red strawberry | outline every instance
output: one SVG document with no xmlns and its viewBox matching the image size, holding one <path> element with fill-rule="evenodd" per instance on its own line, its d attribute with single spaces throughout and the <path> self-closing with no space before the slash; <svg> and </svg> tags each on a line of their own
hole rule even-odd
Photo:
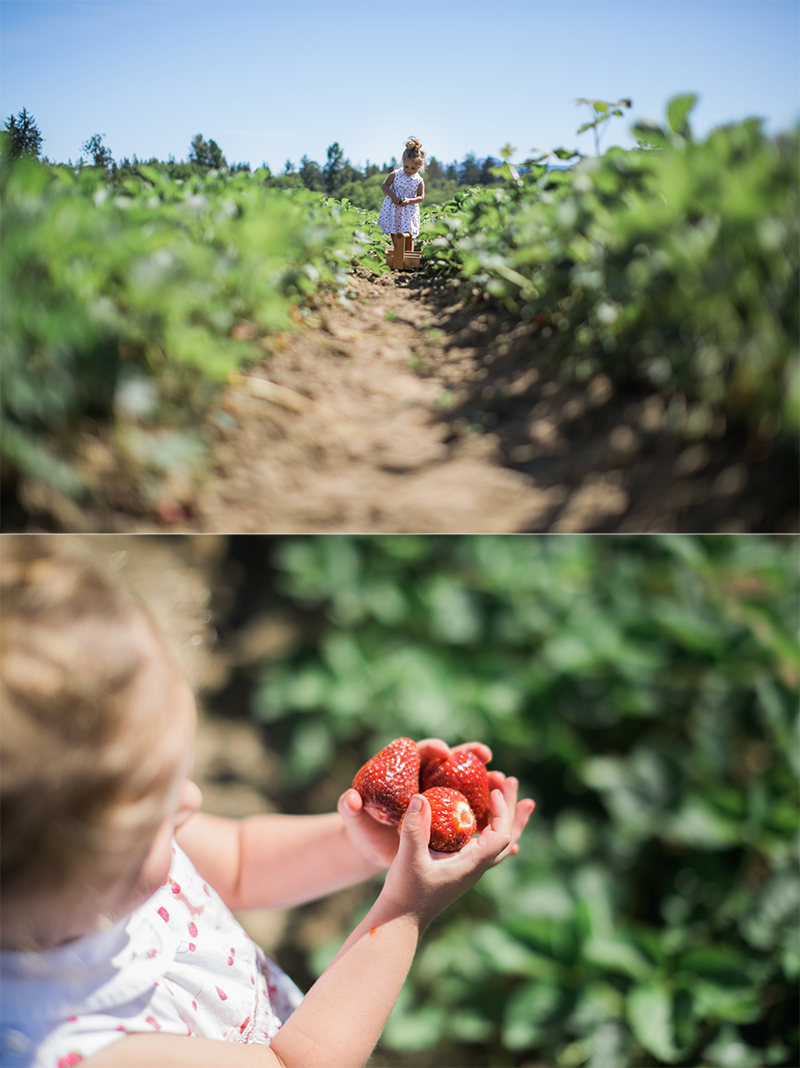
<svg viewBox="0 0 800 1068">
<path fill-rule="evenodd" d="M 431 823 L 430 848 L 442 852 L 456 852 L 463 848 L 476 831 L 476 822 L 474 814 L 463 794 L 455 790 L 444 787 L 435 787 L 424 791 L 423 795 L 430 803 L 432 816 Z"/>
<path fill-rule="evenodd" d="M 491 815 L 488 806 L 489 796 L 488 777 L 485 765 L 471 752 L 462 750 L 451 753 L 450 758 L 430 761 L 421 770 L 421 787 L 423 791 L 433 787 L 448 787 L 458 791 L 465 796 L 476 817 L 478 830 L 482 830 L 490 823 Z"/>
<path fill-rule="evenodd" d="M 388 824 L 399 824 L 412 796 L 418 792 L 420 762 L 418 749 L 413 741 L 406 737 L 401 737 L 372 757 L 357 773 L 353 781 L 353 786 L 361 796 L 365 807 L 375 819 Z"/>
</svg>

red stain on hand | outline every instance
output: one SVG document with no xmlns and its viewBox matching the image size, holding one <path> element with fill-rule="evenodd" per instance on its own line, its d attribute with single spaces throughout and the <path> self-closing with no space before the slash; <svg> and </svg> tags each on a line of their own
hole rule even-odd
<svg viewBox="0 0 800 1068">
<path fill-rule="evenodd" d="M 369 932 L 371 936 L 375 934 L 377 930 L 377 925 L 376 927 L 372 927 Z"/>
</svg>

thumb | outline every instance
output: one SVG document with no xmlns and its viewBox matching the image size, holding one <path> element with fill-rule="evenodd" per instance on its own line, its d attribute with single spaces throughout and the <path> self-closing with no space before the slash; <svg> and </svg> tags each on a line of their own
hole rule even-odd
<svg viewBox="0 0 800 1068">
<path fill-rule="evenodd" d="M 417 794 L 412 797 L 402 821 L 400 829 L 400 841 L 398 854 L 403 862 L 408 863 L 423 854 L 427 855 L 430 836 L 431 812 L 429 803 L 422 795 Z"/>
<path fill-rule="evenodd" d="M 343 793 L 339 798 L 337 806 L 339 812 L 345 820 L 351 820 L 356 819 L 364 814 L 363 802 L 360 796 L 356 790 L 351 788 Z"/>
</svg>

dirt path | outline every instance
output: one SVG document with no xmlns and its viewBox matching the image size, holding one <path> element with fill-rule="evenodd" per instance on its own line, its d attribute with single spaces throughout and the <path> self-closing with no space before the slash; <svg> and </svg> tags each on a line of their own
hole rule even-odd
<svg viewBox="0 0 800 1068">
<path fill-rule="evenodd" d="M 797 531 L 797 468 L 768 444 L 739 438 L 720 421 L 705 425 L 686 404 L 666 408 L 657 396 L 618 392 L 602 373 L 582 387 L 566 387 L 536 330 L 493 311 L 459 305 L 446 285 L 430 283 L 420 271 L 380 277 L 352 277 L 349 298 L 313 316 L 262 364 L 225 390 L 213 419 L 211 463 L 201 483 L 183 478 L 165 485 L 156 513 L 126 503 L 116 475 L 106 478 L 107 499 L 81 510 L 39 485 L 26 484 L 22 497 L 32 524 L 60 530 L 247 532 L 448 532 Z"/>
<path fill-rule="evenodd" d="M 495 441 L 478 433 L 453 445 L 449 425 L 439 417 L 452 396 L 436 309 L 424 300 L 416 279 L 394 276 L 382 284 L 354 279 L 355 298 L 347 307 L 324 314 L 320 329 L 304 331 L 264 367 L 263 376 L 300 396 L 278 395 L 278 403 L 258 397 L 258 382 L 248 380 L 228 394 L 226 408 L 239 422 L 223 472 L 206 487 L 197 517 L 205 530 L 262 531 L 345 531 L 508 532 L 526 528 L 548 509 L 551 493 L 497 462 Z M 421 378 L 418 368 L 435 363 L 439 372 Z"/>
</svg>

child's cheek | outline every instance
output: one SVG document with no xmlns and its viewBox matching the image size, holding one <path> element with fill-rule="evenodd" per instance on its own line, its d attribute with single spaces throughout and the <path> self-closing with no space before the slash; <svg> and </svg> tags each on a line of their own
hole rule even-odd
<svg viewBox="0 0 800 1068">
<path fill-rule="evenodd" d="M 165 828 L 158 833 L 141 869 L 137 883 L 137 890 L 143 900 L 150 897 L 167 879 L 172 860 L 172 837 L 169 829 Z"/>
</svg>

